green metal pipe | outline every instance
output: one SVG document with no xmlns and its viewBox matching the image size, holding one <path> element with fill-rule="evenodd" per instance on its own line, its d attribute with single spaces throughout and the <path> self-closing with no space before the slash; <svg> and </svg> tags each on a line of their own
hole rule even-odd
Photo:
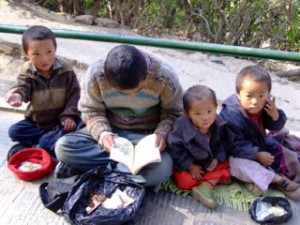
<svg viewBox="0 0 300 225">
<path fill-rule="evenodd" d="M 266 49 L 252 48 L 236 46 L 216 44 L 199 42 L 185 41 L 171 39 L 153 38 L 141 36 L 120 35 L 78 31 L 70 30 L 52 29 L 56 36 L 62 38 L 77 39 L 98 41 L 107 42 L 122 43 L 138 45 L 157 47 L 177 49 L 195 51 L 199 51 L 223 54 L 228 55 L 242 56 L 260 58 L 264 58 L 280 60 L 295 61 L 300 61 L 300 53 L 296 52 L 292 52 L 276 50 Z M 28 27 L 21 26 L 9 25 L 0 24 L 0 32 L 9 33 L 22 34 Z"/>
</svg>

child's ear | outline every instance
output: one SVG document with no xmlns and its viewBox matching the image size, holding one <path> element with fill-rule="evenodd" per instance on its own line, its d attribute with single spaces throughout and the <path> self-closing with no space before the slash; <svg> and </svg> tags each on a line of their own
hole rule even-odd
<svg viewBox="0 0 300 225">
<path fill-rule="evenodd" d="M 236 92 L 236 97 L 237 95 L 238 100 L 240 100 L 240 96 L 239 93 Z"/>
<path fill-rule="evenodd" d="M 188 116 L 188 112 L 185 110 L 184 109 L 183 114 L 186 116 Z"/>
</svg>

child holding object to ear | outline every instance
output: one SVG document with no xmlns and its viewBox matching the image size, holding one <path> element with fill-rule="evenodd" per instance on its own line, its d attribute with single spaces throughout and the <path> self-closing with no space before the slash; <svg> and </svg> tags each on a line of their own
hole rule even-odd
<svg viewBox="0 0 300 225">
<path fill-rule="evenodd" d="M 270 184 L 274 185 L 284 192 L 288 198 L 295 200 L 300 200 L 300 191 L 299 184 L 290 179 L 295 177 L 287 177 L 294 169 L 299 166 L 299 160 L 293 160 L 297 163 L 296 167 L 292 165 L 292 156 L 288 151 L 283 149 L 281 145 L 272 137 L 266 133 L 266 130 L 272 130 L 277 131 L 282 129 L 286 122 L 287 118 L 283 110 L 277 108 L 275 98 L 270 95 L 272 85 L 270 76 L 268 72 L 260 66 L 255 65 L 243 68 L 238 74 L 236 80 L 236 93 L 227 98 L 222 105 L 220 115 L 227 123 L 230 131 L 230 135 L 233 146 L 230 152 L 230 169 L 231 175 L 247 183 L 248 190 L 258 195 L 267 190 Z M 296 170 L 295 178 L 300 177 Z"/>
</svg>

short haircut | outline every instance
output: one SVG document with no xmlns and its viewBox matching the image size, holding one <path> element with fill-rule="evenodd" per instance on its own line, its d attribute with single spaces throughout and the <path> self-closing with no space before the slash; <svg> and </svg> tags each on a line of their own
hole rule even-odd
<svg viewBox="0 0 300 225">
<path fill-rule="evenodd" d="M 24 31 L 24 32 L 22 36 L 22 44 L 24 52 L 27 53 L 28 51 L 28 46 L 29 42 L 33 40 L 36 41 L 36 40 L 39 41 L 50 39 L 55 47 L 56 50 L 57 46 L 57 45 L 54 33 L 48 28 L 44 26 L 33 26 Z"/>
<path fill-rule="evenodd" d="M 256 82 L 260 82 L 266 84 L 269 91 L 270 92 L 272 87 L 271 78 L 269 73 L 265 69 L 260 66 L 256 65 L 252 65 L 244 68 L 239 72 L 236 78 L 236 93 L 239 93 L 242 87 L 243 82 L 245 78 L 249 78 L 254 81 Z"/>
<path fill-rule="evenodd" d="M 104 65 L 104 72 L 107 79 L 112 86 L 125 90 L 133 89 L 137 87 L 142 80 L 143 82 L 146 78 L 147 72 L 147 64 L 145 59 L 143 53 L 139 51 L 136 47 L 129 45 L 120 45 L 115 47 L 109 52 Z"/>
<path fill-rule="evenodd" d="M 204 85 L 194 85 L 186 90 L 183 96 L 183 106 L 185 111 L 188 112 L 190 108 L 190 103 L 193 101 L 197 100 L 201 100 L 205 97 L 209 97 L 217 107 L 217 100 L 215 92 L 210 88 Z"/>
</svg>

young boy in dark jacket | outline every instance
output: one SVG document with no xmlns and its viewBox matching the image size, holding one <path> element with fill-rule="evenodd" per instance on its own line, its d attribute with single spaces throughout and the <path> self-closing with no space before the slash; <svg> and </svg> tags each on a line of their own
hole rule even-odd
<svg viewBox="0 0 300 225">
<path fill-rule="evenodd" d="M 249 183 L 248 187 L 254 192 L 258 193 L 257 189 L 262 191 L 266 191 L 271 183 L 279 187 L 290 198 L 296 200 L 300 200 L 300 189 L 298 184 L 287 177 L 287 171 L 294 168 L 287 168 L 286 161 L 280 144 L 273 138 L 267 135 L 265 130 L 281 130 L 284 126 L 287 119 L 285 113 L 276 107 L 275 98 L 270 96 L 271 88 L 271 78 L 267 71 L 258 66 L 248 66 L 241 70 L 237 76 L 236 81 L 236 94 L 234 94 L 224 101 L 220 115 L 228 124 L 230 131 L 233 147 L 229 154 L 234 157 L 230 157 L 230 169 L 231 175 L 245 182 Z"/>
<path fill-rule="evenodd" d="M 29 61 L 25 63 L 17 78 L 17 84 L 8 91 L 5 97 L 7 103 L 14 107 L 22 106 L 22 102 L 29 102 L 25 114 L 25 119 L 11 126 L 9 130 L 9 137 L 14 141 L 20 142 L 10 150 L 8 154 L 8 159 L 17 151 L 25 147 L 29 147 L 34 145 L 45 149 L 54 155 L 54 146 L 57 139 L 68 132 L 76 130 L 81 121 L 80 117 L 80 113 L 77 108 L 80 95 L 80 87 L 76 75 L 70 65 L 62 60 L 57 58 L 55 54 L 57 46 L 54 34 L 51 30 L 43 26 L 32 26 L 23 33 L 22 42 L 24 52 Z"/>
<path fill-rule="evenodd" d="M 188 190 L 192 189 L 192 195 L 205 206 L 212 209 L 216 207 L 216 203 L 213 197 L 212 192 L 213 187 L 218 183 L 227 181 L 230 177 L 228 165 L 226 149 L 226 131 L 225 122 L 216 114 L 217 106 L 217 101 L 214 91 L 203 85 L 197 85 L 188 89 L 184 94 L 183 100 L 184 114 L 177 119 L 173 129 L 168 136 L 168 150 L 174 161 L 174 167 L 173 175 L 176 184 L 179 188 Z"/>
</svg>

